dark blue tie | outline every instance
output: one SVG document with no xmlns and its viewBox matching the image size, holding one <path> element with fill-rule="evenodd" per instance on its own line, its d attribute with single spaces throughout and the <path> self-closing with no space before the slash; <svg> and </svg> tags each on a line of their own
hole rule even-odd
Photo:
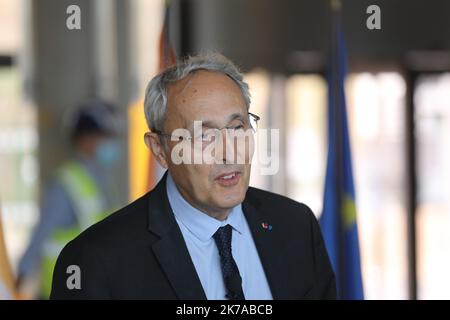
<svg viewBox="0 0 450 320">
<path fill-rule="evenodd" d="M 245 300 L 242 288 L 242 280 L 238 268 L 234 259 L 233 260 L 231 243 L 232 235 L 232 228 L 229 224 L 219 228 L 213 236 L 219 252 L 221 264 L 222 273 L 227 292 L 226 297 L 231 300 Z"/>
</svg>

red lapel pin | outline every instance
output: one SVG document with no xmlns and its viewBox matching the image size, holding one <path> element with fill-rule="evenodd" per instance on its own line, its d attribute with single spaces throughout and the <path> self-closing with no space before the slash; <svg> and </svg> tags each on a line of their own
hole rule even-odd
<svg viewBox="0 0 450 320">
<path fill-rule="evenodd" d="M 272 229 L 272 225 L 269 224 L 265 222 L 264 222 L 261 224 L 264 230 L 265 229 L 271 231 Z"/>
</svg>

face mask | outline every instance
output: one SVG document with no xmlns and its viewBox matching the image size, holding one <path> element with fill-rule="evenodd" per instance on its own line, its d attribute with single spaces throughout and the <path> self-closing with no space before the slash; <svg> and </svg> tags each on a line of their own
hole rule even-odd
<svg viewBox="0 0 450 320">
<path fill-rule="evenodd" d="M 107 140 L 105 141 L 100 143 L 96 149 L 95 154 L 96 159 L 98 163 L 102 166 L 106 167 L 110 167 L 115 164 L 119 160 L 121 151 L 119 143 L 116 141 L 111 140 Z"/>
</svg>

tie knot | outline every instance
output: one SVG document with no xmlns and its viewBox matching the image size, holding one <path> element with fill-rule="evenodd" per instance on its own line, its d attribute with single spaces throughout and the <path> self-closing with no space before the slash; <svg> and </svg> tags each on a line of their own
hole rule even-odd
<svg viewBox="0 0 450 320">
<path fill-rule="evenodd" d="M 232 229 L 231 225 L 227 224 L 226 226 L 221 227 L 217 230 L 213 236 L 214 239 L 219 251 L 219 254 L 222 256 L 231 253 L 231 245 L 232 233 Z"/>
</svg>

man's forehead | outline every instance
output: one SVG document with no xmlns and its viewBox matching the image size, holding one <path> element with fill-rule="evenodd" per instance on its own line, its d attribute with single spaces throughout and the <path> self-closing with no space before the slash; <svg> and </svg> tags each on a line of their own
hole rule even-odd
<svg viewBox="0 0 450 320">
<path fill-rule="evenodd" d="M 168 99 L 175 103 L 180 103 L 178 102 L 186 103 L 187 99 L 201 97 L 201 95 L 215 89 L 226 89 L 231 91 L 238 90 L 240 91 L 238 86 L 233 80 L 223 73 L 206 70 L 199 70 L 190 74 L 184 78 L 172 84 L 168 88 Z"/>
<path fill-rule="evenodd" d="M 234 81 L 226 75 L 218 72 L 203 70 L 198 70 L 185 78 L 173 84 L 169 87 L 168 96 L 168 113 L 173 121 L 169 121 L 177 127 L 190 127 L 196 121 L 208 121 L 223 126 L 223 122 L 228 118 L 230 114 L 237 113 L 245 115 L 247 108 L 245 101 L 240 89 Z"/>
</svg>

